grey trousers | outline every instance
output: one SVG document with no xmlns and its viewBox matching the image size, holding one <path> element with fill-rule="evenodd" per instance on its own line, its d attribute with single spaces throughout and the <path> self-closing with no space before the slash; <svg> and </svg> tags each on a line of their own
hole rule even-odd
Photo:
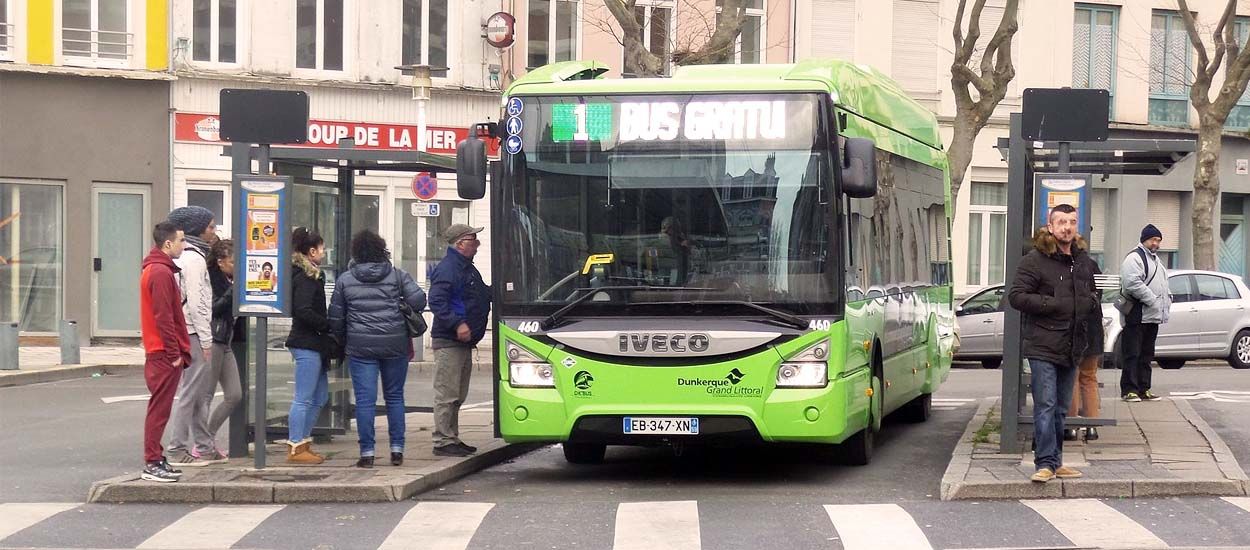
<svg viewBox="0 0 1250 550">
<path fill-rule="evenodd" d="M 199 454 L 212 451 L 212 438 L 208 428 L 208 409 L 218 378 L 203 353 L 198 336 L 192 334 L 190 337 L 192 365 L 183 371 L 178 390 L 175 397 L 170 424 L 170 442 L 166 450 L 171 452 L 196 450 Z"/>
<path fill-rule="evenodd" d="M 215 438 L 220 428 L 229 417 L 238 408 L 242 395 L 240 377 L 236 360 L 229 345 L 214 343 L 211 362 L 212 371 L 216 373 L 215 380 L 221 386 L 223 393 L 223 401 L 216 406 L 208 416 L 208 430 L 210 441 Z M 205 408 L 211 403 L 214 387 L 210 387 L 209 392 L 210 397 L 205 400 Z"/>
<path fill-rule="evenodd" d="M 458 416 L 461 407 L 467 399 L 472 368 L 472 348 L 459 346 L 434 349 L 435 362 L 434 389 L 434 413 L 435 429 L 433 433 L 433 447 L 441 447 L 460 442 Z"/>
</svg>

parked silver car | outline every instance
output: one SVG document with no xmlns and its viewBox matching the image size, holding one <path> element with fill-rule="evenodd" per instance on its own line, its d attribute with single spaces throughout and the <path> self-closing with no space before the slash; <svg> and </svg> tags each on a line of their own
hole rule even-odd
<svg viewBox="0 0 1250 550">
<path fill-rule="evenodd" d="M 1173 298 L 1169 322 L 1161 326 L 1156 343 L 1156 360 L 1163 368 L 1178 369 L 1187 361 L 1197 359 L 1224 359 L 1237 369 L 1250 369 L 1250 289 L 1241 277 L 1217 272 L 1192 270 L 1179 270 L 1169 274 L 1169 284 Z M 1005 305 L 1004 285 L 994 285 L 981 290 L 959 302 L 956 312 L 960 336 L 960 346 L 955 359 L 980 361 L 985 368 L 997 368 L 1001 363 L 1003 344 L 1003 309 Z M 1111 304 L 1119 291 L 1107 290 L 1103 297 L 1103 322 L 1105 333 L 1104 366 L 1115 366 L 1121 328 L 1119 314 Z"/>
</svg>

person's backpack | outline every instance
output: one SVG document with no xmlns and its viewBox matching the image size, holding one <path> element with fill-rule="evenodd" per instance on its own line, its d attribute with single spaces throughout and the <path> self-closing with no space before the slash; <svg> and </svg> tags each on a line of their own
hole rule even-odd
<svg viewBox="0 0 1250 550">
<path fill-rule="evenodd" d="M 1139 321 L 1141 314 L 1141 302 L 1129 296 L 1124 294 L 1123 287 L 1121 283 L 1120 295 L 1114 303 L 1114 307 L 1131 322 L 1136 311 L 1136 317 Z M 1140 257 L 1143 263 L 1145 274 L 1143 277 L 1147 286 L 1152 282 L 1155 275 L 1157 275 L 1158 269 L 1156 269 L 1154 273 L 1150 273 L 1150 263 L 1144 250 L 1140 247 L 1135 247 L 1134 250 Z"/>
</svg>

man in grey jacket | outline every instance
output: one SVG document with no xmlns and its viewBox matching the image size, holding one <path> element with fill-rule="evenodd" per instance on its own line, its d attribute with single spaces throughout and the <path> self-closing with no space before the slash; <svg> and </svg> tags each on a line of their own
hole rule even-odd
<svg viewBox="0 0 1250 550">
<path fill-rule="evenodd" d="M 191 344 L 191 364 L 182 375 L 172 415 L 170 444 L 167 449 L 171 456 L 171 464 L 178 466 L 201 466 L 225 461 L 226 457 L 217 448 L 208 429 L 209 409 L 218 378 L 210 367 L 213 341 L 211 325 L 213 296 L 207 268 L 208 249 L 217 238 L 212 211 L 198 206 L 187 206 L 176 209 L 169 214 L 168 220 L 186 234 L 186 250 L 176 261 L 180 270 L 180 284 L 184 300 L 183 309 Z"/>
<path fill-rule="evenodd" d="M 1128 314 L 1121 314 L 1123 330 L 1120 337 L 1121 393 L 1125 402 L 1155 401 L 1162 398 L 1151 391 L 1151 364 L 1153 360 L 1159 325 L 1167 322 L 1170 313 L 1171 301 L 1167 272 L 1157 254 L 1162 238 L 1161 231 L 1149 223 L 1142 230 L 1139 245 L 1124 258 L 1120 271 L 1121 293 L 1134 304 Z"/>
</svg>

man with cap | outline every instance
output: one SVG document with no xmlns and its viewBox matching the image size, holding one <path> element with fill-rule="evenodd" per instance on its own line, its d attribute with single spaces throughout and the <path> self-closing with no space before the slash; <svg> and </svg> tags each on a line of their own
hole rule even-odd
<svg viewBox="0 0 1250 550">
<path fill-rule="evenodd" d="M 1127 314 L 1120 312 L 1123 329 L 1120 337 L 1121 395 L 1125 402 L 1156 401 L 1162 398 L 1151 391 L 1151 364 L 1153 360 L 1159 325 L 1168 322 L 1171 304 L 1167 271 L 1157 255 L 1163 236 L 1154 225 L 1148 224 L 1142 229 L 1139 245 L 1124 258 L 1120 271 L 1121 292 L 1132 306 Z"/>
<path fill-rule="evenodd" d="M 191 343 L 191 362 L 181 379 L 173 412 L 170 443 L 167 449 L 171 454 L 170 462 L 175 466 L 201 466 L 225 461 L 226 457 L 219 452 L 208 428 L 209 408 L 218 378 L 211 368 L 212 332 L 212 288 L 207 268 L 208 250 L 217 237 L 213 212 L 199 206 L 184 206 L 176 209 L 169 214 L 168 221 L 185 233 L 186 250 L 176 261 L 179 268 L 185 320 Z"/>
<path fill-rule="evenodd" d="M 435 355 L 434 400 L 435 429 L 433 433 L 434 454 L 441 456 L 467 456 L 476 452 L 476 448 L 466 444 L 459 439 L 458 420 L 459 409 L 467 398 L 472 365 L 471 352 L 484 335 L 490 310 L 491 293 L 472 261 L 481 245 L 476 235 L 484 229 L 463 224 L 454 224 L 443 233 L 449 245 L 446 255 L 430 274 L 429 306 L 433 314 L 433 325 L 431 329 L 432 347 Z"/>
</svg>

